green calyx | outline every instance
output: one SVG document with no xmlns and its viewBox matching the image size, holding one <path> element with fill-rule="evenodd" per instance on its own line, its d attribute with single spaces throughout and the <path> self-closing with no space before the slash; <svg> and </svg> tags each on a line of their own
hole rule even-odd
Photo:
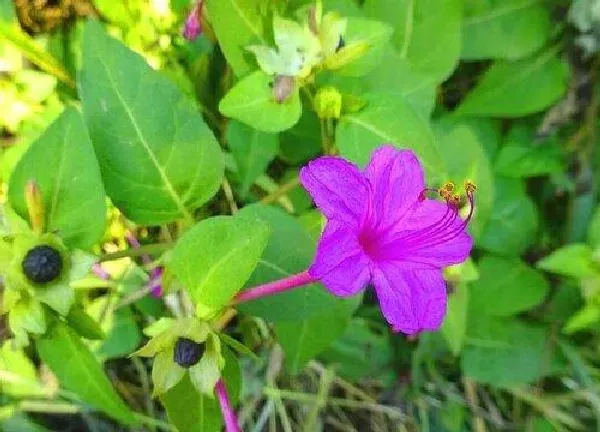
<svg viewBox="0 0 600 432">
<path fill-rule="evenodd" d="M 224 359 L 221 353 L 221 347 L 219 339 L 206 322 L 191 317 L 177 320 L 170 318 L 164 318 L 153 324 L 145 330 L 146 335 L 153 336 L 148 343 L 133 355 L 147 357 L 155 356 L 152 373 L 155 396 L 163 394 L 176 385 L 183 377 L 187 371 L 191 381 L 198 392 L 212 396 L 214 387 L 220 377 L 224 364 Z M 191 349 L 195 344 L 201 350 L 193 353 L 192 357 L 197 354 L 198 358 L 182 358 L 182 349 Z"/>
<path fill-rule="evenodd" d="M 13 235 L 6 235 L 0 239 L 0 271 L 4 278 L 5 289 L 2 307 L 4 312 L 8 314 L 9 327 L 14 335 L 18 345 L 26 345 L 28 341 L 27 334 L 44 334 L 47 326 L 44 305 L 63 316 L 67 316 L 76 296 L 70 283 L 83 277 L 89 270 L 94 261 L 93 257 L 81 251 L 69 252 L 60 238 L 52 233 L 39 234 L 29 231 L 23 231 Z"/>
</svg>

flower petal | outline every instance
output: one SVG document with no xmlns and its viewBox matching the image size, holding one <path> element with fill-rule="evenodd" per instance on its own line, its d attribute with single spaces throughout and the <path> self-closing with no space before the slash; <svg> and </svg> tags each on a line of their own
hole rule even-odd
<svg viewBox="0 0 600 432">
<path fill-rule="evenodd" d="M 423 169 L 415 153 L 409 150 L 400 150 L 390 145 L 384 145 L 373 152 L 371 159 L 365 170 L 365 175 L 371 184 L 372 196 L 371 194 L 372 218 L 381 227 L 388 227 L 403 218 L 425 188 Z"/>
<path fill-rule="evenodd" d="M 370 262 L 360 247 L 357 236 L 353 231 L 344 224 L 336 221 L 328 221 L 319 243 L 314 263 L 309 270 L 311 276 L 320 280 L 330 292 L 338 296 L 350 296 L 355 294 L 368 283 L 371 275 L 369 266 Z"/>
<path fill-rule="evenodd" d="M 382 263 L 373 271 L 373 281 L 382 312 L 387 321 L 391 324 L 394 331 L 410 334 L 416 334 L 425 330 L 435 331 L 440 327 L 446 312 L 446 304 L 447 300 L 446 287 L 441 270 L 431 270 L 405 271 L 391 263 Z"/>
<path fill-rule="evenodd" d="M 342 221 L 357 227 L 366 208 L 368 201 L 368 183 L 356 166 L 338 157 L 325 156 L 312 161 L 300 170 L 300 179 L 302 184 L 308 191 L 319 208 L 328 219 Z"/>
<path fill-rule="evenodd" d="M 463 262 L 469 256 L 473 243 L 471 236 L 467 233 L 464 221 L 445 204 L 434 200 L 428 199 L 414 206 L 409 216 L 405 218 L 392 229 L 388 230 L 379 243 L 376 257 L 377 261 L 394 261 L 396 265 L 408 270 L 435 268 L 440 268 Z"/>
</svg>

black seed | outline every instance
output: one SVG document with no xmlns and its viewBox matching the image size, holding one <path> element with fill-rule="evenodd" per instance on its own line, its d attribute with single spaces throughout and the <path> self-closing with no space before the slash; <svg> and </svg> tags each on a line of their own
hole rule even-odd
<svg viewBox="0 0 600 432">
<path fill-rule="evenodd" d="M 340 38 L 338 44 L 336 48 L 336 52 L 340 50 L 345 47 L 346 44 L 343 38 L 343 37 L 340 36 Z"/>
<path fill-rule="evenodd" d="M 188 368 L 198 363 L 205 350 L 205 346 L 187 338 L 179 338 L 175 344 L 174 355 L 174 361 L 183 368 Z"/>
<path fill-rule="evenodd" d="M 39 284 L 44 284 L 56 280 L 59 276 L 63 266 L 62 258 L 59 252 L 51 246 L 45 245 L 39 245 L 28 251 L 22 263 L 22 268 L 23 272 L 29 281 Z"/>
</svg>

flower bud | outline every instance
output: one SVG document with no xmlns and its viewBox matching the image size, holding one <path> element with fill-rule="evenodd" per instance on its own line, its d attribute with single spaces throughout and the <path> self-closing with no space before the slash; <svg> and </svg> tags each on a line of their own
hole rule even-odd
<svg viewBox="0 0 600 432">
<path fill-rule="evenodd" d="M 190 339 L 181 337 L 177 339 L 174 350 L 173 359 L 175 363 L 184 368 L 188 368 L 198 363 L 202 356 L 205 350 L 204 344 L 200 344 Z"/>
<path fill-rule="evenodd" d="M 60 252 L 48 245 L 38 245 L 28 251 L 22 262 L 22 269 L 27 279 L 31 282 L 38 284 L 45 284 L 54 281 L 60 276 L 63 266 L 63 261 Z"/>
<path fill-rule="evenodd" d="M 314 108 L 319 118 L 327 119 L 328 118 L 339 119 L 341 115 L 342 105 L 342 95 L 335 87 L 323 87 L 318 90 L 314 100 Z"/>
<path fill-rule="evenodd" d="M 286 101 L 295 89 L 295 81 L 293 76 L 279 75 L 275 77 L 272 88 L 272 93 L 273 97 L 277 103 L 282 103 Z"/>
<path fill-rule="evenodd" d="M 41 233 L 44 231 L 45 219 L 45 212 L 43 198 L 39 185 L 35 180 L 29 180 L 25 187 L 25 199 L 31 225 L 34 232 Z"/>
</svg>

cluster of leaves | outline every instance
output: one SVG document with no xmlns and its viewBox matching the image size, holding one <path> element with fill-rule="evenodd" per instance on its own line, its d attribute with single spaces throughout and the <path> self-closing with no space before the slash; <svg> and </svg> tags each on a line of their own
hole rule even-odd
<svg viewBox="0 0 600 432">
<path fill-rule="evenodd" d="M 360 416 L 333 414 L 317 421 L 319 410 L 327 410 L 327 388 L 333 372 L 353 400 L 363 384 L 381 393 L 399 393 L 404 402 L 386 411 L 446 430 L 462 430 L 467 424 L 537 430 L 590 427 L 600 423 L 594 380 L 598 378 L 598 326 L 600 322 L 600 210 L 597 206 L 598 153 L 593 151 L 598 123 L 595 49 L 577 50 L 583 39 L 598 36 L 598 1 L 541 2 L 526 0 L 322 0 L 206 0 L 200 3 L 204 35 L 188 43 L 179 34 L 191 3 L 181 0 L 166 2 L 97 0 L 94 4 L 99 19 L 66 20 L 57 32 L 34 39 L 22 30 L 10 2 L 0 4 L 0 81 L 0 100 L 2 208 L 0 255 L 4 323 L 12 336 L 0 348 L 1 427 L 23 431 L 40 427 L 22 412 L 70 413 L 95 409 L 109 417 L 81 415 L 88 423 L 114 421 L 122 425 L 168 428 L 157 409 L 180 431 L 218 431 L 222 420 L 211 387 L 222 376 L 233 401 L 267 399 L 261 414 L 249 413 L 259 430 L 268 415 L 285 430 L 316 430 L 316 423 L 332 417 L 361 428 Z M 475 241 L 473 259 L 444 271 L 450 293 L 447 318 L 440 332 L 421 335 L 413 345 L 386 329 L 370 295 L 337 299 L 317 284 L 231 307 L 231 301 L 240 290 L 304 271 L 311 262 L 324 220 L 298 185 L 298 167 L 320 154 L 338 154 L 362 167 L 376 147 L 386 142 L 418 153 L 431 185 L 472 180 L 479 186 L 475 217 L 470 229 Z M 34 245 L 50 245 L 60 252 L 64 265 L 59 279 L 41 287 L 24 277 L 21 262 Z M 187 373 L 171 357 L 176 339 L 183 337 L 207 345 L 201 361 Z M 323 376 L 315 395 L 277 389 L 278 384 L 304 389 L 304 369 L 317 365 Z M 164 266 L 163 299 L 148 296 L 149 271 Z M 35 227 L 32 212 L 31 184 L 36 186 L 44 219 Z M 136 233 L 145 245 L 139 250 L 127 247 L 126 234 Z M 364 408 L 377 401 L 370 397 L 339 406 Z M 89 270 L 100 260 L 107 275 L 100 278 Z M 297 405 L 307 401 L 317 407 L 309 415 Z M 283 352 L 284 370 L 279 381 L 277 359 Z M 443 409 L 428 400 L 444 398 Z M 405 372 L 411 377 L 408 384 L 397 376 Z M 144 335 L 153 338 L 140 350 Z M 48 379 L 48 368 L 59 381 Z"/>
</svg>

